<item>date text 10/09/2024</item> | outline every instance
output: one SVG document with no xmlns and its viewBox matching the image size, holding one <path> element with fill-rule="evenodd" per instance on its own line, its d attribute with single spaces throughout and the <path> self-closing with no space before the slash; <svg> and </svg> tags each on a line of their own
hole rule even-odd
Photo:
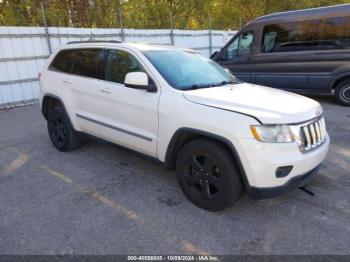
<svg viewBox="0 0 350 262">
<path fill-rule="evenodd" d="M 170 256 L 128 256 L 127 259 L 129 261 L 217 261 L 220 259 L 216 256 L 205 255 L 189 256 L 179 256 L 174 255 Z"/>
</svg>

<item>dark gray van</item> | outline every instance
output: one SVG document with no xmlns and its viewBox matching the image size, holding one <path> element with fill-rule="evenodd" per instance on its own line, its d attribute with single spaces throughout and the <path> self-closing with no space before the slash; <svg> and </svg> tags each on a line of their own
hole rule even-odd
<svg viewBox="0 0 350 262">
<path fill-rule="evenodd" d="M 334 94 L 339 103 L 350 107 L 350 4 L 278 13 L 261 17 L 250 22 L 235 35 L 220 51 L 213 54 L 211 58 L 230 70 L 234 75 L 243 81 L 301 93 L 324 94 Z"/>
</svg>

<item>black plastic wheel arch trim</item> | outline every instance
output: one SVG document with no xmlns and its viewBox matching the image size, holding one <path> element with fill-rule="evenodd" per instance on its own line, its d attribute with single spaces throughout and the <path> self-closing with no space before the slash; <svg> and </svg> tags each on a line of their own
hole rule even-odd
<svg viewBox="0 0 350 262">
<path fill-rule="evenodd" d="M 45 93 L 43 96 L 42 101 L 42 103 L 44 102 L 45 98 L 52 98 L 58 100 L 60 103 L 67 116 L 68 116 L 68 114 L 65 106 L 62 100 L 59 96 L 49 93 Z M 41 105 L 41 111 L 45 118 L 46 118 L 45 114 L 44 113 L 44 104 Z"/>
<path fill-rule="evenodd" d="M 62 100 L 61 98 L 56 95 L 49 93 L 45 93 L 43 96 L 42 103 L 43 103 L 45 98 L 48 97 L 55 99 L 59 101 L 61 106 L 63 109 L 68 119 L 70 125 L 72 129 L 76 132 L 77 132 L 74 127 L 70 118 L 67 110 L 66 109 L 65 105 Z M 40 105 L 42 106 L 41 110 L 43 115 L 45 119 L 47 119 L 47 115 L 46 117 L 44 113 L 44 109 L 43 106 L 45 105 Z M 79 131 L 78 133 L 80 133 Z"/>
</svg>

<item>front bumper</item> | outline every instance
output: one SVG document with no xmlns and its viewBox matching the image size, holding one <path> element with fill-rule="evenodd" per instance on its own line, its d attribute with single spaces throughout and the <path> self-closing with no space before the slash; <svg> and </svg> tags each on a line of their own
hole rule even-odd
<svg viewBox="0 0 350 262">
<path fill-rule="evenodd" d="M 275 187 L 266 188 L 250 187 L 247 188 L 247 192 L 250 198 L 255 200 L 260 199 L 271 198 L 275 197 L 280 196 L 291 190 L 301 187 L 307 184 L 317 173 L 321 165 L 321 164 L 316 167 L 307 173 L 299 176 L 292 177 L 288 182 L 281 186 Z"/>
<path fill-rule="evenodd" d="M 317 172 L 319 167 L 326 157 L 329 147 L 330 139 L 327 133 L 325 142 L 317 148 L 311 152 L 305 153 L 300 152 L 297 144 L 291 143 L 280 144 L 276 143 L 262 143 L 253 139 L 247 139 L 241 140 L 241 144 L 240 159 L 242 164 L 241 169 L 245 175 L 244 182 L 249 196 L 254 199 L 261 198 L 267 198 L 282 195 L 285 191 L 305 185 Z M 285 176 L 278 176 L 276 170 L 281 167 L 289 167 L 293 167 Z"/>
</svg>

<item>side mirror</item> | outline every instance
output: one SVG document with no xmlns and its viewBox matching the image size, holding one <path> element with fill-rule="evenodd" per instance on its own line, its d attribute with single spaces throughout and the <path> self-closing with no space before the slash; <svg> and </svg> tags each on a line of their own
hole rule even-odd
<svg viewBox="0 0 350 262">
<path fill-rule="evenodd" d="M 129 72 L 131 73 L 127 73 L 125 77 L 124 84 L 127 87 L 137 89 L 144 90 L 148 92 L 156 92 L 156 87 L 152 82 L 154 81 L 149 81 L 147 74 L 143 72 Z"/>
<path fill-rule="evenodd" d="M 224 49 L 222 52 L 221 50 L 221 55 L 219 57 L 218 56 L 216 60 L 221 61 L 226 61 L 230 59 L 231 58 L 229 54 L 229 52 L 230 52 L 228 48 Z"/>
<path fill-rule="evenodd" d="M 211 54 L 210 59 L 214 58 L 218 52 L 219 51 L 215 51 L 215 52 Z"/>
</svg>

